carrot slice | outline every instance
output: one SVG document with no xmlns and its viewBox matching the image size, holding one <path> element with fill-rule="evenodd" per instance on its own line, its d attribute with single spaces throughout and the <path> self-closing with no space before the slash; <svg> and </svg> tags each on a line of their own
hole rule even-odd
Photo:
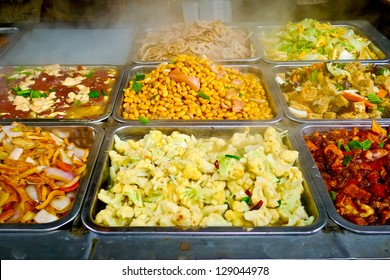
<svg viewBox="0 0 390 280">
<path fill-rule="evenodd" d="M 364 102 L 365 105 L 370 108 L 374 108 L 375 106 L 375 105 L 371 103 L 366 99 L 364 97 L 354 93 L 342 91 L 342 96 L 351 101 L 360 102 Z"/>
</svg>

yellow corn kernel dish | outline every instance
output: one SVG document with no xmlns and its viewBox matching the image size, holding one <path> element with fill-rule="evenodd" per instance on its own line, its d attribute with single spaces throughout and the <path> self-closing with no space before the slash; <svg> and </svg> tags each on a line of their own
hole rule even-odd
<svg viewBox="0 0 390 280">
<path fill-rule="evenodd" d="M 274 118 L 260 78 L 250 73 L 242 73 L 236 68 L 229 68 L 218 65 L 207 59 L 184 55 L 179 55 L 170 62 L 158 65 L 156 69 L 144 75 L 137 75 L 129 82 L 128 87 L 124 89 L 124 97 L 122 107 L 122 115 L 124 119 L 137 120 L 145 117 L 150 120 L 157 119 L 184 120 L 268 120 Z"/>
</svg>

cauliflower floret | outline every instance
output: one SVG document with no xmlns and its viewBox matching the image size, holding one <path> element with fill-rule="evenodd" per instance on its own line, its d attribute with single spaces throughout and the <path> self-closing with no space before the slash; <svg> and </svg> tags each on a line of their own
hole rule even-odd
<svg viewBox="0 0 390 280">
<path fill-rule="evenodd" d="M 217 213 L 222 215 L 226 210 L 227 210 L 228 206 L 227 204 L 222 204 L 218 205 L 214 205 L 206 206 L 203 208 L 203 215 L 206 216 L 207 216 L 212 213 Z"/>
<path fill-rule="evenodd" d="M 95 218 L 97 223 L 100 224 L 107 226 L 122 226 L 126 225 L 126 220 L 120 218 L 116 216 L 116 210 L 113 206 L 109 205 L 108 204 L 104 210 L 99 211 Z"/>
<path fill-rule="evenodd" d="M 250 208 L 248 204 L 244 201 L 233 201 L 231 205 L 231 209 L 237 212 L 241 212 L 242 213 L 250 210 Z"/>
<path fill-rule="evenodd" d="M 254 225 L 250 222 L 245 220 L 244 218 L 244 214 L 236 211 L 231 210 L 227 210 L 224 215 L 225 219 L 229 222 L 231 222 L 234 226 L 249 227 Z"/>
<path fill-rule="evenodd" d="M 116 215 L 120 218 L 126 220 L 124 219 L 129 219 L 133 218 L 134 214 L 134 212 L 133 208 L 127 205 L 123 205 L 117 210 Z"/>
<path fill-rule="evenodd" d="M 142 214 L 138 216 L 139 217 L 134 218 L 130 224 L 130 226 L 143 226 L 147 225 L 150 219 L 149 218 L 146 214 Z"/>
<path fill-rule="evenodd" d="M 114 135 L 114 147 L 116 151 L 117 152 L 121 154 L 125 154 L 126 150 L 130 149 L 129 145 L 130 144 L 126 141 L 121 140 L 119 136 L 118 135 Z"/>
<path fill-rule="evenodd" d="M 188 227 L 192 226 L 191 213 L 189 209 L 184 207 L 179 207 L 177 212 L 173 213 L 172 219 L 176 225 L 187 227 Z"/>
<path fill-rule="evenodd" d="M 280 159 L 284 161 L 286 163 L 290 165 L 293 165 L 296 160 L 298 159 L 298 155 L 299 155 L 298 151 L 288 150 L 287 149 L 282 151 L 281 152 L 279 155 Z"/>
<path fill-rule="evenodd" d="M 266 202 L 266 206 L 271 208 L 276 207 L 279 205 L 278 200 L 280 199 L 280 195 L 278 193 L 276 189 L 277 188 L 276 179 L 273 175 L 274 174 L 267 173 L 262 176 L 258 176 L 256 179 L 256 184 L 257 186 L 262 188 L 262 192 L 260 196 L 264 195 L 266 199 L 266 201 L 262 199 L 265 203 Z M 256 197 L 257 193 L 257 187 L 254 191 L 255 195 L 255 200 L 258 201 L 258 197 Z"/>
<path fill-rule="evenodd" d="M 211 214 L 203 218 L 200 224 L 201 227 L 218 226 L 232 226 L 232 223 L 224 219 L 225 218 L 221 215 L 216 213 L 211 213 Z"/>
<path fill-rule="evenodd" d="M 278 133 L 274 128 L 270 127 L 268 127 L 265 132 L 264 135 L 264 148 L 266 153 L 271 153 L 277 155 L 281 150 L 285 149 L 285 145 L 283 144 L 282 137 L 283 133 Z"/>
<path fill-rule="evenodd" d="M 110 158 L 111 162 L 111 167 L 114 167 L 115 172 L 116 171 L 122 166 L 127 166 L 130 162 L 131 161 L 130 157 L 120 155 L 115 151 L 111 150 L 108 154 Z"/>
<path fill-rule="evenodd" d="M 188 162 L 190 163 L 186 164 L 182 172 L 182 177 L 187 179 L 194 180 L 198 180 L 201 178 L 202 174 L 197 168 L 195 164 Z"/>
<path fill-rule="evenodd" d="M 303 181 L 303 177 L 302 173 L 299 169 L 298 167 L 292 166 L 287 174 L 283 174 L 283 176 L 285 180 L 281 180 L 280 184 L 279 182 L 279 187 L 282 189 L 297 189 L 301 194 L 303 190 L 303 184 L 302 186 Z"/>
<path fill-rule="evenodd" d="M 250 152 L 245 155 L 245 157 L 247 160 L 247 166 L 248 170 L 256 175 L 260 175 L 263 171 L 265 171 L 267 167 L 267 163 L 265 160 L 264 147 L 261 146 L 257 148 L 257 149 Z"/>
<path fill-rule="evenodd" d="M 261 209 L 244 212 L 244 216 L 245 220 L 251 221 L 254 225 L 255 226 L 266 226 L 271 224 L 276 221 L 277 221 L 277 211 L 275 215 L 275 211 L 270 211 L 276 209 L 268 209 L 264 207 L 259 208 Z"/>
<path fill-rule="evenodd" d="M 121 205 L 123 197 L 123 195 L 119 193 L 113 193 L 104 189 L 101 189 L 98 194 L 98 199 L 105 203 L 109 205 L 111 205 L 116 208 L 119 209 Z"/>
</svg>

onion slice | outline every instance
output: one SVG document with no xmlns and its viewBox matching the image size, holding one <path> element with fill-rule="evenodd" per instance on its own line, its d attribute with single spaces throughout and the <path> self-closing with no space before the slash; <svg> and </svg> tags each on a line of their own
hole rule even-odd
<svg viewBox="0 0 390 280">
<path fill-rule="evenodd" d="M 67 196 L 66 195 L 62 195 L 60 196 L 56 196 L 50 203 L 51 206 L 55 209 L 59 211 L 62 211 L 70 207 L 71 203 L 71 199 Z"/>
<path fill-rule="evenodd" d="M 18 160 L 23 153 L 24 151 L 23 149 L 19 147 L 15 147 L 9 155 L 8 158 L 14 160 Z"/>
<path fill-rule="evenodd" d="M 73 180 L 75 176 L 72 173 L 64 171 L 58 168 L 52 167 L 48 167 L 44 169 L 44 171 L 47 177 L 61 181 L 63 181 L 67 183 L 72 181 Z"/>
<path fill-rule="evenodd" d="M 44 209 L 41 209 L 36 215 L 34 219 L 37 223 L 46 223 L 53 222 L 59 219 L 58 217 L 50 213 Z"/>
</svg>

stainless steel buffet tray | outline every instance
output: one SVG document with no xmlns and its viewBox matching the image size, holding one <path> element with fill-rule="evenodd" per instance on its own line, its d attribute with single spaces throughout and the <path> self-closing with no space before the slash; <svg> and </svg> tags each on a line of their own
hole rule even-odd
<svg viewBox="0 0 390 280">
<path fill-rule="evenodd" d="M 324 182 L 315 162 L 304 140 L 304 136 L 312 133 L 316 131 L 320 132 L 327 131 L 334 129 L 340 129 L 344 128 L 348 130 L 355 127 L 358 128 L 369 128 L 372 126 L 368 124 L 341 124 L 336 126 L 333 124 L 299 124 L 294 133 L 303 157 L 307 161 L 308 171 L 311 175 L 315 186 L 320 195 L 326 210 L 331 219 L 335 221 L 339 225 L 344 228 L 353 232 L 363 234 L 390 234 L 390 225 L 371 225 L 367 226 L 355 224 L 345 219 L 338 213 Z M 389 122 L 377 123 L 389 126 Z"/>
<path fill-rule="evenodd" d="M 114 135 L 123 140 L 127 139 L 131 139 L 136 141 L 143 138 L 150 130 L 155 129 L 162 131 L 164 135 L 169 135 L 174 131 L 178 131 L 189 135 L 193 135 L 198 138 L 221 137 L 228 140 L 236 132 L 243 132 L 246 127 L 218 126 L 214 126 L 207 124 L 200 126 L 192 126 L 184 125 L 179 128 L 174 126 L 142 127 L 136 127 L 123 124 L 113 128 L 108 129 L 101 153 L 92 178 L 81 216 L 84 225 L 90 230 L 98 234 L 153 234 L 157 233 L 172 234 L 241 234 L 245 235 L 268 234 L 312 234 L 320 230 L 326 223 L 327 217 L 322 204 L 306 167 L 303 158 L 300 156 L 296 165 L 302 172 L 304 180 L 304 190 L 301 196 L 302 203 L 309 216 L 313 216 L 314 220 L 311 225 L 303 226 L 272 226 L 254 227 L 250 229 L 241 227 L 211 227 L 182 229 L 174 227 L 138 226 L 106 226 L 99 224 L 95 221 L 95 217 L 98 212 L 104 208 L 104 203 L 98 200 L 97 196 L 100 190 L 108 187 L 110 162 L 108 151 L 113 149 L 114 141 Z M 273 127 L 278 131 L 282 131 L 287 130 L 287 134 L 284 138 L 284 144 L 291 149 L 296 150 L 297 146 L 288 127 L 276 125 Z M 254 125 L 249 127 L 249 133 L 252 134 L 258 133 L 263 134 L 268 125 Z"/>
<path fill-rule="evenodd" d="M 233 30 L 240 30 L 247 33 L 247 38 L 249 46 L 252 48 L 253 55 L 251 57 L 247 57 L 239 58 L 241 57 L 231 58 L 213 58 L 209 57 L 212 61 L 222 64 L 227 64 L 231 63 L 235 64 L 244 63 L 254 63 L 260 60 L 263 54 L 260 47 L 259 42 L 253 31 L 251 24 L 241 23 L 224 23 L 225 25 Z M 128 61 L 133 62 L 137 64 L 141 64 L 145 65 L 150 64 L 157 64 L 167 62 L 175 56 L 174 54 L 170 59 L 164 60 L 144 60 L 140 57 L 138 52 L 141 47 L 141 41 L 149 35 L 157 32 L 161 32 L 162 28 L 149 28 L 147 29 L 137 29 L 134 34 L 134 40 L 132 41 L 131 48 Z M 206 43 L 203 44 L 207 47 Z M 238 43 L 244 43 L 243 41 Z"/>
<path fill-rule="evenodd" d="M 363 20 L 335 20 L 333 21 L 326 21 L 336 27 L 343 27 L 349 30 L 355 31 L 354 33 L 371 41 L 371 44 L 369 45 L 369 49 L 378 56 L 378 59 L 370 59 L 358 60 L 364 62 L 382 62 L 390 60 L 390 41 L 374 27 L 367 21 Z M 264 33 L 266 34 L 283 26 L 279 24 L 267 24 L 258 24 L 255 30 L 256 35 L 259 41 L 260 34 Z M 260 43 L 260 47 L 262 50 L 262 58 L 265 62 L 270 63 L 292 63 L 299 62 L 299 60 L 275 60 L 268 58 L 265 52 L 266 49 L 264 45 Z M 305 60 L 308 62 L 322 61 L 324 60 Z M 340 60 L 333 60 L 335 61 L 344 62 L 353 60 Z"/>
<path fill-rule="evenodd" d="M 285 73 L 299 67 L 310 66 L 314 64 L 313 62 L 302 62 L 287 63 L 281 62 L 283 63 L 273 64 L 268 66 L 270 70 L 265 74 L 269 75 L 268 79 L 272 85 L 273 89 L 275 93 L 278 97 L 280 101 L 280 105 L 286 117 L 293 121 L 300 123 L 314 123 L 318 124 L 331 123 L 336 123 L 340 124 L 345 123 L 371 123 L 373 118 L 355 118 L 343 119 L 339 118 L 325 119 L 312 119 L 301 117 L 295 115 L 290 111 L 289 106 L 280 85 L 276 80 L 277 74 Z M 382 66 L 386 68 L 390 69 L 390 64 L 387 62 L 361 62 L 362 65 L 366 66 L 370 65 L 377 66 Z M 389 118 L 387 118 L 377 119 L 380 120 L 385 120 Z M 323 61 L 321 63 L 328 63 Z"/>
<path fill-rule="evenodd" d="M 101 125 L 91 124 L 67 123 L 28 123 L 27 126 L 32 127 L 38 127 L 45 131 L 59 130 L 70 133 L 69 139 L 70 143 L 74 142 L 78 147 L 90 149 L 86 169 L 80 180 L 80 184 L 76 191 L 72 206 L 68 213 L 63 217 L 54 222 L 38 224 L 26 223 L 0 223 L 0 233 L 29 232 L 40 233 L 52 231 L 59 229 L 72 222 L 79 214 L 90 181 L 92 177 L 92 173 L 99 154 L 100 148 L 103 141 L 105 132 Z M 8 124 L 5 122 L 0 122 L 0 124 L 4 125 Z"/>
<path fill-rule="evenodd" d="M 8 65 L 0 66 L 0 78 L 2 82 L 0 86 L 1 93 L 4 93 L 0 97 L 3 109 L 0 113 L 0 121 L 46 122 L 87 122 L 96 123 L 107 120 L 111 114 L 117 97 L 123 74 L 123 67 L 116 65 L 92 65 L 70 64 L 35 64 L 33 65 Z M 50 88 L 45 91 L 45 97 L 53 92 L 60 93 L 53 100 L 53 105 L 50 105 L 44 112 L 54 113 L 52 107 L 57 104 L 62 104 L 55 112 L 70 111 L 64 116 L 59 114 L 48 117 L 42 116 L 37 117 L 41 112 L 36 113 L 31 109 L 34 99 L 46 100 L 30 96 L 31 92 L 39 90 L 32 90 L 31 87 L 41 89 Z M 72 81 L 65 86 L 65 79 L 74 79 L 69 75 L 82 75 L 79 73 L 74 73 L 84 66 L 83 71 L 91 71 L 84 75 L 86 83 L 83 88 L 79 88 L 80 83 L 72 84 Z M 95 108 L 103 109 L 98 112 L 91 113 L 89 105 L 85 105 L 75 98 L 85 95 L 84 90 L 88 90 L 89 99 L 96 98 Z M 103 77 L 108 73 L 101 74 L 101 73 L 95 75 L 92 81 L 87 81 L 93 71 L 100 72 L 114 70 L 116 74 L 112 83 L 104 82 L 107 77 Z M 27 95 L 23 102 L 19 101 L 12 101 L 20 96 L 18 91 L 22 89 L 11 82 L 17 82 L 24 78 L 23 90 L 28 91 Z M 60 94 L 64 91 L 64 87 L 76 93 L 74 99 L 69 104 L 65 104 L 71 93 L 64 97 Z M 103 91 L 97 94 L 98 98 L 90 96 L 94 88 Z M 43 73 L 42 68 L 58 66 L 61 70 L 46 69 Z M 48 103 L 41 103 L 35 107 L 45 107 Z M 56 77 L 60 77 L 64 80 L 59 83 Z M 80 112 L 86 116 L 80 118 Z M 102 90 L 110 90 L 109 94 Z M 22 112 L 27 112 L 25 117 Z M 16 116 L 16 112 L 22 116 Z"/>
<path fill-rule="evenodd" d="M 203 124 L 207 123 L 215 125 L 223 125 L 227 123 L 238 125 L 242 125 L 246 123 L 254 123 L 258 122 L 267 123 L 275 123 L 281 120 L 283 116 L 283 112 L 279 104 L 279 100 L 270 86 L 265 72 L 269 70 L 263 66 L 245 65 L 226 65 L 226 67 L 233 67 L 238 69 L 242 73 L 247 73 L 255 75 L 259 78 L 264 89 L 266 97 L 272 112 L 273 118 L 269 120 L 239 120 L 235 121 L 227 120 L 209 120 L 205 121 L 201 120 L 164 120 L 162 119 L 150 120 L 150 124 L 157 125 L 171 124 L 184 125 L 189 123 L 196 124 Z M 156 69 L 156 65 L 138 65 L 130 68 L 124 75 L 119 95 L 113 110 L 113 118 L 119 122 L 134 125 L 141 125 L 140 120 L 130 120 L 123 117 L 123 109 L 122 105 L 124 101 L 124 97 L 123 90 L 129 86 L 129 83 L 135 74 L 146 74 Z"/>
</svg>

